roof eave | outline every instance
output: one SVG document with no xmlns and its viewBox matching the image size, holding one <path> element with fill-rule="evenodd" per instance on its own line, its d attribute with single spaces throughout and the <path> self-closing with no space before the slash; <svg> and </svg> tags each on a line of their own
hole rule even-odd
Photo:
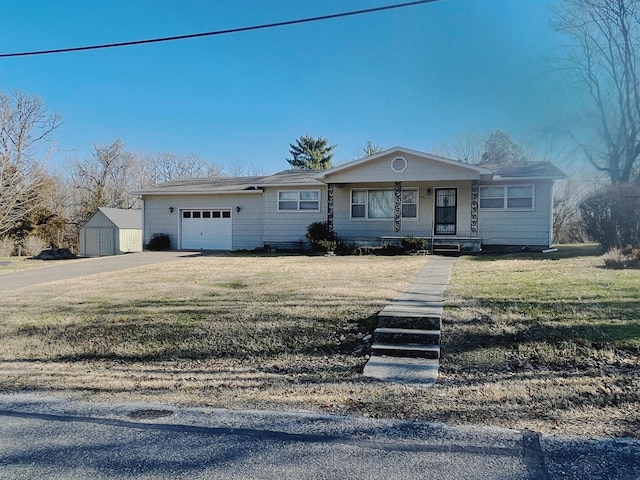
<svg viewBox="0 0 640 480">
<path fill-rule="evenodd" d="M 261 183 L 258 188 L 281 187 L 286 187 L 309 186 L 325 186 L 324 182 L 315 180 L 314 181 L 294 182 L 267 183 Z"/>
<path fill-rule="evenodd" d="M 262 194 L 263 190 L 259 187 L 255 188 L 238 190 L 193 190 L 171 191 L 139 191 L 131 192 L 132 195 L 149 196 L 180 195 L 195 195 L 199 194 L 212 195 L 237 194 Z"/>
<path fill-rule="evenodd" d="M 524 176 L 503 176 L 497 174 L 493 176 L 493 180 L 500 181 L 506 181 L 523 180 L 527 181 L 540 180 L 562 180 L 568 178 L 565 174 L 564 176 L 558 175 L 542 175 L 534 176 L 536 175 Z"/>
</svg>

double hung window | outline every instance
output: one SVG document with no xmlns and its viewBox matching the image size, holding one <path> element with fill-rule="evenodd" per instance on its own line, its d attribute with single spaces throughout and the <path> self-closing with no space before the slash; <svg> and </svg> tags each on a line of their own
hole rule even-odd
<svg viewBox="0 0 640 480">
<path fill-rule="evenodd" d="M 298 191 L 278 191 L 278 211 L 320 211 L 320 194 L 319 190 L 302 190 Z"/>
<path fill-rule="evenodd" d="M 533 210 L 534 202 L 534 190 L 533 185 L 507 185 L 503 186 L 480 186 L 480 203 L 479 205 L 481 209 L 505 210 Z"/>
</svg>

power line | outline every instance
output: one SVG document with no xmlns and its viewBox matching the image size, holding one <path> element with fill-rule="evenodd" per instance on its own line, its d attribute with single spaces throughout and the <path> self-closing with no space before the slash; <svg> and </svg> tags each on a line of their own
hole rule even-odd
<svg viewBox="0 0 640 480">
<path fill-rule="evenodd" d="M 207 32 L 175 36 L 131 41 L 87 46 L 24 52 L 0 54 L 0 58 L 30 56 L 85 51 L 139 45 L 173 41 L 228 34 L 252 31 L 287 26 L 322 21 L 383 11 L 402 8 L 439 1 L 440 0 L 417 0 L 409 2 L 346 12 L 313 17 L 251 26 Z"/>
</svg>

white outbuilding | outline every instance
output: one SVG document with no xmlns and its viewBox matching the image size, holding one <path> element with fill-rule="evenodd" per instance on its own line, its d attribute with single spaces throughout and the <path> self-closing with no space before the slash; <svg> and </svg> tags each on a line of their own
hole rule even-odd
<svg viewBox="0 0 640 480">
<path fill-rule="evenodd" d="M 133 252 L 141 252 L 143 248 L 142 233 L 142 214 L 140 209 L 123 209 L 100 207 L 91 216 L 80 229 L 80 255 L 89 257 L 115 255 Z"/>
</svg>

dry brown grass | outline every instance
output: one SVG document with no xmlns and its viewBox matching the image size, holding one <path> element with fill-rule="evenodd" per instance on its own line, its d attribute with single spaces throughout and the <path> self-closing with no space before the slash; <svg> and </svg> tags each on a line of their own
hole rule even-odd
<svg viewBox="0 0 640 480">
<path fill-rule="evenodd" d="M 21 270 L 36 268 L 44 266 L 43 262 L 39 260 L 33 260 L 28 257 L 17 257 L 14 256 L 10 257 L 0 257 L 0 274 L 8 273 Z"/>
<path fill-rule="evenodd" d="M 565 246 L 555 255 L 541 255 L 469 258 L 457 262 L 447 298 L 446 319 L 443 334 L 444 352 L 441 373 L 441 386 L 459 386 L 461 397 L 476 407 L 477 419 L 488 415 L 490 423 L 507 424 L 579 434 L 639 436 L 640 418 L 637 413 L 640 403 L 640 272 L 607 270 L 595 247 L 584 246 L 578 249 Z"/>
<path fill-rule="evenodd" d="M 607 272 L 597 257 L 577 255 L 546 261 L 525 258 L 459 259 L 454 268 L 444 325 L 444 354 L 439 383 L 432 389 L 377 382 L 360 376 L 367 357 L 360 340 L 380 309 L 397 295 L 428 261 L 428 257 L 257 257 L 253 256 L 201 257 L 5 293 L 0 303 L 0 390 L 11 391 L 24 389 L 94 400 L 150 400 L 175 404 L 232 408 L 285 409 L 439 421 L 459 424 L 475 423 L 578 434 L 638 437 L 640 392 L 637 342 L 638 272 Z M 594 322 L 606 311 L 606 322 Z"/>
</svg>

